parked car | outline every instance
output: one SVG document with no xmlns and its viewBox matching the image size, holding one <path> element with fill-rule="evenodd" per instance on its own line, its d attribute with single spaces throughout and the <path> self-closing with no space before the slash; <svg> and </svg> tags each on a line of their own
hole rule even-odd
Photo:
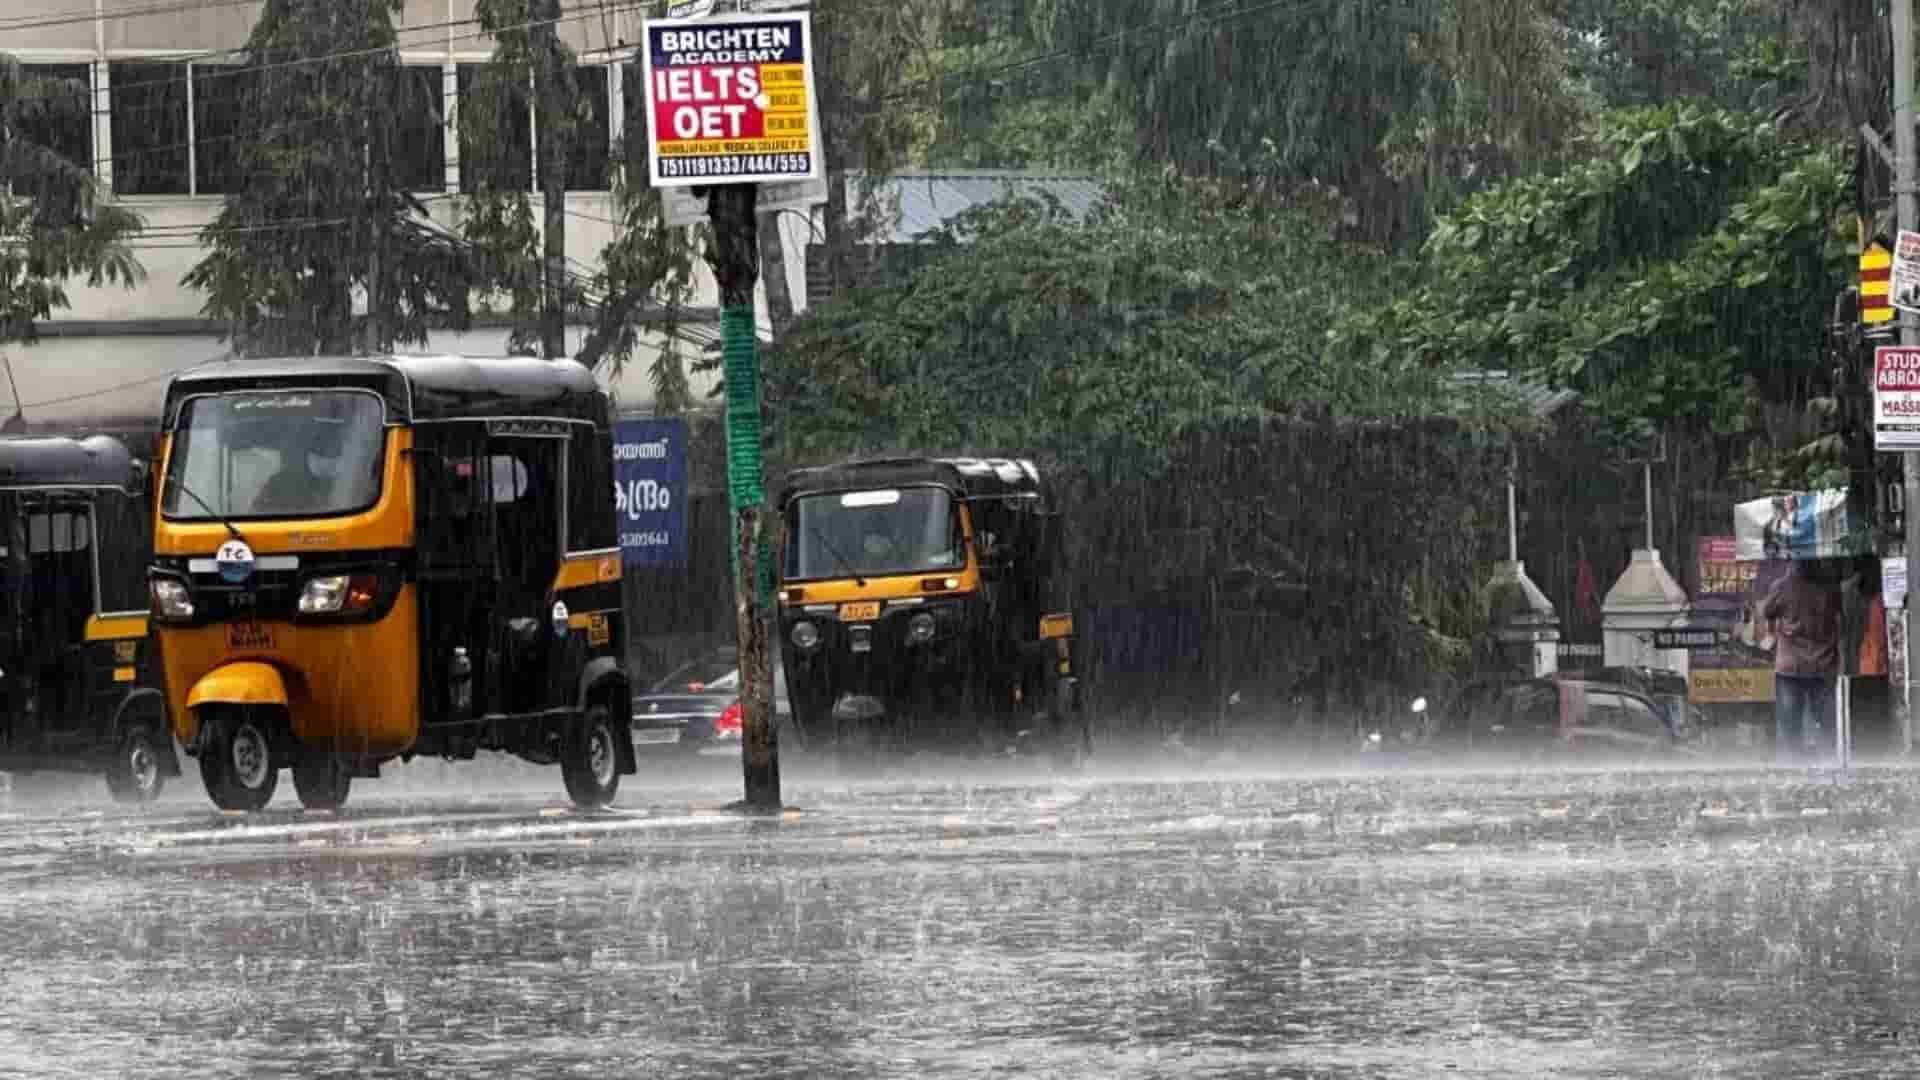
<svg viewBox="0 0 1920 1080">
<path fill-rule="evenodd" d="M 1645 762 L 1693 758 L 1704 753 L 1698 710 L 1681 702 L 1681 709 L 1669 709 L 1655 696 L 1626 683 L 1571 675 L 1525 680 L 1488 680 L 1470 684 L 1437 711 L 1418 699 L 1400 723 L 1366 733 L 1362 752 L 1408 759 L 1439 761 L 1458 754 L 1491 755 L 1539 761 Z"/>
<path fill-rule="evenodd" d="M 632 739 L 637 753 L 681 752 L 707 756 L 739 755 L 743 725 L 737 652 L 734 646 L 721 646 L 678 667 L 647 691 L 633 697 Z M 777 659 L 773 660 L 775 720 L 782 732 L 789 730 L 790 709 L 784 673 Z"/>
</svg>

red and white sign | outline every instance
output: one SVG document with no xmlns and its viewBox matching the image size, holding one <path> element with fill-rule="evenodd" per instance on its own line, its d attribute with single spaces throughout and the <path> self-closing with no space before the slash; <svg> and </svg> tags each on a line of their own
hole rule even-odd
<svg viewBox="0 0 1920 1080">
<path fill-rule="evenodd" d="M 657 188 L 719 184 L 817 180 L 823 175 L 811 56 L 810 17 L 803 11 L 676 20 L 649 20 L 645 26 L 644 76 L 648 100 L 649 156 L 652 185 Z"/>
<path fill-rule="evenodd" d="M 1920 450 L 1920 346 L 1882 346 L 1876 348 L 1873 386 L 1875 446 L 1880 451 Z"/>
</svg>

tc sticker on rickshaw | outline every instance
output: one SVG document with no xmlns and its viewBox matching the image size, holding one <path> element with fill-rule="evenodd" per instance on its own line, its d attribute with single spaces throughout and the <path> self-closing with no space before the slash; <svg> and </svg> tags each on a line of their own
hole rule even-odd
<svg viewBox="0 0 1920 1080">
<path fill-rule="evenodd" d="M 881 608 L 880 601 L 862 601 L 842 604 L 839 610 L 839 618 L 843 621 L 855 621 L 870 620 L 878 618 Z"/>
<path fill-rule="evenodd" d="M 228 624 L 227 641 L 229 650 L 246 650 L 269 649 L 274 647 L 273 631 L 271 625 L 254 622 L 235 622 Z"/>
</svg>

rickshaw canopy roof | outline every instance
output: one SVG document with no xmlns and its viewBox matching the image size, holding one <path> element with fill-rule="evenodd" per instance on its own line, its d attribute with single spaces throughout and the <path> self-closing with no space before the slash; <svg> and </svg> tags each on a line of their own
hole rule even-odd
<svg viewBox="0 0 1920 1080">
<path fill-rule="evenodd" d="M 1025 496 L 1045 499 L 1046 491 L 1037 469 L 1030 461 L 996 458 L 891 458 L 841 463 L 790 471 L 778 502 L 782 508 L 792 499 L 804 495 L 839 491 L 930 485 L 944 487 L 965 500 Z"/>
<path fill-rule="evenodd" d="M 123 442 L 110 436 L 96 435 L 83 438 L 44 436 L 0 437 L 0 489 L 111 488 L 125 491 L 134 483 L 133 470 L 134 458 Z"/>
<path fill-rule="evenodd" d="M 609 424 L 609 401 L 588 369 L 573 360 L 548 361 L 532 357 L 486 357 L 390 355 L 373 357 L 298 357 L 212 362 L 176 375 L 168 386 L 164 424 L 169 431 L 175 426 L 181 402 L 198 395 L 249 390 L 346 388 L 373 391 L 384 399 L 389 423 L 456 420 L 519 419 L 590 421 L 603 428 Z"/>
</svg>

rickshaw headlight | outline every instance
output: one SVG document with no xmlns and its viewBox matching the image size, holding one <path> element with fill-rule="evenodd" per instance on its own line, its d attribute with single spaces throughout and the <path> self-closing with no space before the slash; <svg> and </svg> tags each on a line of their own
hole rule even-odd
<svg viewBox="0 0 1920 1080">
<path fill-rule="evenodd" d="M 907 637 L 910 643 L 918 644 L 930 641 L 934 637 L 936 628 L 933 616 L 925 611 L 916 614 L 909 620 Z"/>
<path fill-rule="evenodd" d="M 351 614 L 365 611 L 372 607 L 377 590 L 377 579 L 372 575 L 318 575 L 307 580 L 297 605 L 300 614 Z"/>
<path fill-rule="evenodd" d="M 187 584 L 172 578 L 157 577 L 150 579 L 150 595 L 152 611 L 156 617 L 168 619 L 189 619 L 193 617 L 195 610 Z"/>
<path fill-rule="evenodd" d="M 811 622 L 803 621 L 795 624 L 791 632 L 791 640 L 795 646 L 802 650 L 810 650 L 819 645 L 820 635 L 818 628 Z"/>
</svg>

